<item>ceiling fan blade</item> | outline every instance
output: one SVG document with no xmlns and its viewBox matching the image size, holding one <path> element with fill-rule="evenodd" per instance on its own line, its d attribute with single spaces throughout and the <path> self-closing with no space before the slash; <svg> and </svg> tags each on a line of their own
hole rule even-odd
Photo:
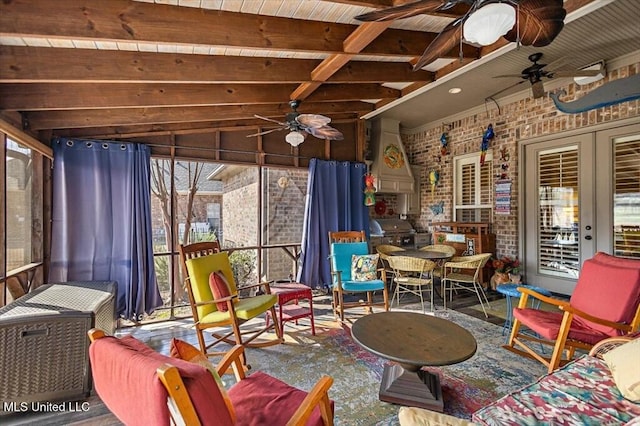
<svg viewBox="0 0 640 426">
<path fill-rule="evenodd" d="M 596 76 L 604 72 L 601 70 L 569 70 L 563 71 L 552 72 L 552 77 L 591 77 Z"/>
<path fill-rule="evenodd" d="M 316 137 L 321 139 L 338 140 L 343 140 L 344 138 L 343 134 L 335 128 L 326 125 L 321 127 L 310 127 L 305 129 L 305 131 Z"/>
<path fill-rule="evenodd" d="M 504 75 L 501 75 L 493 76 L 493 78 L 521 78 L 525 79 L 528 77 L 521 74 L 508 74 Z"/>
<path fill-rule="evenodd" d="M 322 115 L 316 114 L 299 114 L 295 119 L 298 123 L 304 126 L 309 127 L 314 127 L 318 128 L 326 125 L 332 122 L 330 118 Z"/>
<path fill-rule="evenodd" d="M 564 25 L 564 20 L 566 16 L 566 11 L 563 7 L 563 0 L 521 0 L 517 9 L 516 23 L 512 29 L 504 36 L 509 42 L 515 42 L 519 35 L 521 45 L 541 47 L 549 45 L 561 31 Z"/>
<path fill-rule="evenodd" d="M 429 45 L 413 67 L 413 71 L 419 70 L 448 52 L 460 43 L 462 36 L 462 24 L 465 19 L 463 18 L 459 18 L 447 25 Z"/>
<path fill-rule="evenodd" d="M 497 92 L 487 97 L 487 99 L 494 98 L 498 95 L 508 90 L 525 82 L 527 80 L 524 80 L 520 81 Z"/>
<path fill-rule="evenodd" d="M 276 123 L 282 126 L 286 126 L 288 124 L 273 119 L 255 114 L 254 113 L 254 117 L 267 121 L 271 122 Z"/>
<path fill-rule="evenodd" d="M 415 2 L 379 10 L 374 11 L 356 16 L 354 19 L 361 21 L 365 21 L 369 22 L 374 21 L 386 21 L 406 18 L 418 15 L 424 13 L 433 12 L 442 6 L 446 5 L 447 1 L 437 0 L 420 0 Z"/>
<path fill-rule="evenodd" d="M 541 80 L 532 84 L 532 90 L 534 99 L 544 97 L 545 92 L 543 83 Z"/>
<path fill-rule="evenodd" d="M 286 128 L 275 128 L 277 129 L 272 129 L 264 131 L 249 135 L 247 135 L 247 137 L 251 137 L 263 135 L 278 131 L 281 131 L 285 129 Z"/>
</svg>

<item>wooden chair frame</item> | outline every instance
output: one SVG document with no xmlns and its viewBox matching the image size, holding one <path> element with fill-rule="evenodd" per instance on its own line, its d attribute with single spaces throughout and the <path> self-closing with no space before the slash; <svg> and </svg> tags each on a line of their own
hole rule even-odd
<svg viewBox="0 0 640 426">
<path fill-rule="evenodd" d="M 447 296 L 447 288 L 449 288 L 449 299 L 451 302 L 453 290 L 463 290 L 470 291 L 476 294 L 480 303 L 485 316 L 489 317 L 484 305 L 485 301 L 488 307 L 490 304 L 480 282 L 480 275 L 483 268 L 492 255 L 491 253 L 475 254 L 477 255 L 454 257 L 443 265 L 443 276 L 442 280 L 444 307 L 446 310 Z M 470 275 L 458 272 L 458 270 L 466 270 L 473 271 L 473 275 Z"/>
<path fill-rule="evenodd" d="M 331 265 L 331 276 L 336 278 L 337 282 L 333 286 L 333 290 L 332 305 L 335 317 L 344 322 L 344 310 L 357 307 L 364 307 L 367 312 L 372 312 L 373 306 L 384 306 L 385 311 L 389 311 L 389 303 L 387 282 L 385 268 L 378 268 L 377 270 L 384 284 L 383 293 L 383 302 L 373 303 L 373 291 L 366 291 L 368 301 L 344 302 L 344 293 L 357 294 L 357 293 L 346 292 L 342 287 L 342 279 L 340 271 L 334 271 Z M 367 242 L 365 231 L 340 231 L 332 232 L 328 232 L 329 244 L 336 243 Z"/>
<path fill-rule="evenodd" d="M 182 267 L 191 307 L 197 336 L 201 351 L 207 356 L 216 356 L 225 355 L 225 351 L 208 351 L 213 347 L 222 342 L 232 345 L 240 345 L 244 347 L 265 347 L 279 344 L 284 341 L 280 328 L 274 323 L 265 323 L 265 326 L 257 330 L 242 330 L 241 326 L 244 321 L 236 316 L 234 308 L 234 300 L 239 299 L 237 295 L 212 300 L 204 302 L 196 302 L 186 264 L 186 260 L 221 252 L 218 242 L 199 242 L 185 246 L 180 244 L 179 249 Z M 214 305 L 221 302 L 227 302 L 229 316 L 228 320 L 209 324 L 201 324 L 197 307 L 207 305 Z M 230 326 L 230 331 L 225 334 L 210 333 L 216 340 L 207 345 L 204 336 L 204 331 L 211 328 L 220 328 L 218 327 Z M 267 341 L 252 342 L 264 333 L 271 330 L 275 331 L 278 339 Z M 255 288 L 261 289 L 266 294 L 271 294 L 269 283 L 265 282 L 241 288 L 245 290 Z M 274 304 L 269 310 L 273 318 L 277 318 Z M 243 359 L 247 368 L 246 361 L 243 353 Z"/>
<path fill-rule="evenodd" d="M 527 305 L 529 296 L 554 306 L 563 311 L 563 315 L 558 336 L 555 341 L 537 337 L 521 332 L 522 322 L 515 317 L 508 343 L 503 346 L 507 350 L 538 361 L 547 366 L 549 373 L 566 364 L 574 358 L 576 349 L 588 351 L 595 346 L 584 342 L 569 339 L 568 335 L 574 315 L 589 321 L 611 327 L 621 331 L 625 334 L 629 334 L 638 330 L 640 326 L 640 302 L 638 305 L 633 319 L 630 324 L 618 323 L 595 317 L 572 307 L 569 302 L 546 296 L 524 287 L 517 287 L 521 295 L 518 308 L 525 309 Z M 532 342 L 553 347 L 550 357 L 541 355 L 530 347 L 526 342 Z"/>
<path fill-rule="evenodd" d="M 169 364 L 165 364 L 157 369 L 157 375 L 167 391 L 169 399 L 170 412 L 174 424 L 183 424 L 191 426 L 200 426 L 201 422 L 177 368 Z M 316 406 L 319 406 L 324 426 L 333 426 L 333 412 L 331 408 L 328 392 L 333 383 L 333 379 L 325 374 L 315 385 L 302 402 L 286 425 L 291 426 L 304 426 L 311 415 Z M 237 382 L 247 377 L 242 363 L 244 347 L 240 345 L 236 345 L 217 363 L 216 370 L 220 377 L 227 373 L 231 367 Z M 107 336 L 102 330 L 91 329 L 88 334 L 91 342 Z"/>
</svg>

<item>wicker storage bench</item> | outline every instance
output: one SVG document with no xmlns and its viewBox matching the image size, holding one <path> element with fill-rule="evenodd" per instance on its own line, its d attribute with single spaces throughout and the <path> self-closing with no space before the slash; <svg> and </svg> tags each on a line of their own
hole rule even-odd
<svg viewBox="0 0 640 426">
<path fill-rule="evenodd" d="M 88 396 L 91 389 L 87 331 L 93 327 L 101 328 L 112 335 L 115 330 L 115 307 L 117 286 L 115 282 L 68 282 L 44 285 L 0 309 L 0 402 L 27 402 L 72 400 Z M 0 415 L 9 414 L 0 409 Z"/>
</svg>

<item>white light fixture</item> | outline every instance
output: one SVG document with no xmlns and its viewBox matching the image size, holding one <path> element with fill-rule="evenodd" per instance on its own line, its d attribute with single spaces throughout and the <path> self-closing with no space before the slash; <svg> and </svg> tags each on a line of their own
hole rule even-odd
<svg viewBox="0 0 640 426">
<path fill-rule="evenodd" d="M 286 135 L 285 138 L 286 142 L 288 142 L 291 146 L 296 147 L 302 143 L 305 139 L 306 135 L 303 131 L 292 131 Z"/>
<path fill-rule="evenodd" d="M 504 3 L 492 3 L 484 6 L 472 13 L 464 23 L 463 30 L 464 39 L 468 42 L 486 46 L 495 43 L 500 37 L 504 35 L 512 29 L 516 22 L 516 11 L 512 6 Z"/>
<path fill-rule="evenodd" d="M 454 87 L 450 89 L 447 91 L 451 94 L 457 94 L 462 92 L 462 89 L 458 87 Z"/>
</svg>

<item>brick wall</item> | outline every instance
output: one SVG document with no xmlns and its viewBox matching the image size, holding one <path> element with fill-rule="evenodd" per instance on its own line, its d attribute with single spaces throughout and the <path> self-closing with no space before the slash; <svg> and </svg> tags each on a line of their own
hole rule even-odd
<svg viewBox="0 0 640 426">
<path fill-rule="evenodd" d="M 479 151 L 483 133 L 489 123 L 493 124 L 495 136 L 489 149 L 493 152 L 494 176 L 501 174 L 500 150 L 506 148 L 509 154 L 508 174 L 512 182 L 511 215 L 494 215 L 493 229 L 496 234 L 496 249 L 499 255 L 516 255 L 518 248 L 518 162 L 517 149 L 519 141 L 629 118 L 640 117 L 640 99 L 577 114 L 566 114 L 558 111 L 549 96 L 538 99 L 528 98 L 500 106 L 500 114 L 495 106 L 488 104 L 485 111 L 468 115 L 451 122 L 444 119 L 452 128 L 448 132 L 450 154 L 437 161 L 441 147 L 440 139 L 443 129 L 440 123 L 428 129 L 402 135 L 403 140 L 410 163 L 424 166 L 428 170 L 436 166 L 440 172 L 440 181 L 432 198 L 426 174 L 421 173 L 421 214 L 408 217 L 417 228 L 430 228 L 432 222 L 452 221 L 453 171 L 453 156 Z M 572 82 L 563 88 L 568 94 L 562 97 L 562 101 L 572 101 L 609 81 L 640 73 L 640 62 L 610 71 L 604 80 L 581 87 Z M 435 217 L 428 206 L 444 200 L 444 213 Z"/>
</svg>

